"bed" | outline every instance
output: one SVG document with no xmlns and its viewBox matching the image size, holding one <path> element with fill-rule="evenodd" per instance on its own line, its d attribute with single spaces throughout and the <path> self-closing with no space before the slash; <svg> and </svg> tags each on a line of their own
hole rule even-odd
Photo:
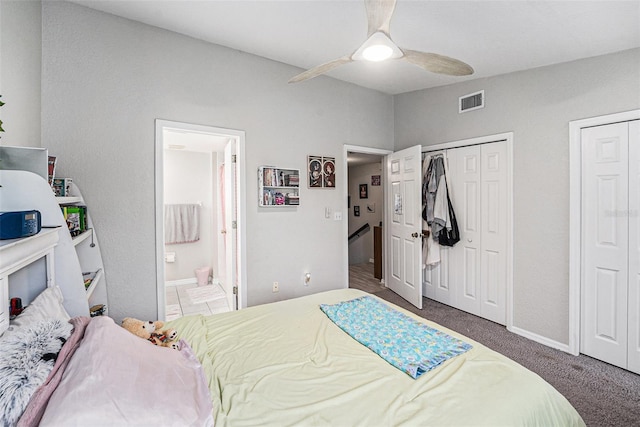
<svg viewBox="0 0 640 427">
<path fill-rule="evenodd" d="M 469 349 L 444 361 L 415 379 L 354 339 L 329 318 L 320 308 L 365 297 L 381 300 L 357 290 L 343 289 L 211 316 L 188 316 L 169 323 L 179 331 L 182 347 L 180 351 L 156 347 L 128 333 L 107 318 L 87 321 L 86 331 L 64 369 L 58 369 L 59 383 L 38 398 L 32 398 L 18 425 L 31 425 L 42 417 L 42 425 L 153 425 L 280 426 L 295 425 L 370 426 L 483 425 L 500 426 L 535 425 L 582 426 L 584 421 L 564 397 L 540 377 L 509 359 L 457 333 L 425 320 L 389 303 L 385 304 L 422 325 L 426 325 L 468 345 Z M 92 343 L 83 342 L 94 334 Z M 96 343 L 102 339 L 105 349 Z"/>
</svg>

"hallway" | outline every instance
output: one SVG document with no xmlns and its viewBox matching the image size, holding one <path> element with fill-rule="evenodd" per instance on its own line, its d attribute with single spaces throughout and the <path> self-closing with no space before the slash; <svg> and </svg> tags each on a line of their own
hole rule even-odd
<svg viewBox="0 0 640 427">
<path fill-rule="evenodd" d="M 349 265 L 349 288 L 358 289 L 370 293 L 375 293 L 383 291 L 387 289 L 379 280 L 374 277 L 374 263 L 365 263 L 363 264 Z"/>
</svg>

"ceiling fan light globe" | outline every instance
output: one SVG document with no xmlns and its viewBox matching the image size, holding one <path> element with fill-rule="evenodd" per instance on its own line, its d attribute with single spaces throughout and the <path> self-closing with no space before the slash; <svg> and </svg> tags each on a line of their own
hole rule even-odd
<svg viewBox="0 0 640 427">
<path fill-rule="evenodd" d="M 351 57 L 354 60 L 380 61 L 391 58 L 396 59 L 402 57 L 403 53 L 385 33 L 379 31 L 373 34 L 355 51 Z"/>
<path fill-rule="evenodd" d="M 362 54 L 363 58 L 369 61 L 376 62 L 383 61 L 390 58 L 393 54 L 393 50 L 390 46 L 379 44 L 381 45 L 374 45 L 370 46 L 363 50 Z"/>
</svg>

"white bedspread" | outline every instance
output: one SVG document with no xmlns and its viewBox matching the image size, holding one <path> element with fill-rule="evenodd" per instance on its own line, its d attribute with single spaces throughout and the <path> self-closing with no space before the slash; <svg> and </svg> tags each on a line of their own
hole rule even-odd
<svg viewBox="0 0 640 427">
<path fill-rule="evenodd" d="M 463 336 L 396 307 L 408 315 L 472 344 L 472 350 L 451 359 L 415 380 L 390 365 L 367 348 L 359 344 L 329 320 L 318 307 L 320 303 L 331 304 L 365 295 L 360 291 L 344 289 L 213 316 L 192 316 L 172 321 L 171 326 L 177 328 L 181 337 L 188 341 L 204 367 L 213 401 L 216 426 L 284 426 L 288 425 L 381 426 L 473 425 L 502 426 L 534 425 L 545 426 L 584 426 L 580 416 L 562 395 L 537 375 L 505 357 Z"/>
</svg>

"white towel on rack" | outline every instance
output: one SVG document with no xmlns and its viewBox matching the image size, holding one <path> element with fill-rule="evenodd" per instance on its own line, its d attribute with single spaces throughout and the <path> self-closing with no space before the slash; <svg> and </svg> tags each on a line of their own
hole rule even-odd
<svg viewBox="0 0 640 427">
<path fill-rule="evenodd" d="M 171 244 L 195 242 L 199 240 L 200 227 L 199 220 L 199 210 L 200 206 L 197 204 L 171 204 L 164 206 L 164 216 L 165 244 Z"/>
</svg>

